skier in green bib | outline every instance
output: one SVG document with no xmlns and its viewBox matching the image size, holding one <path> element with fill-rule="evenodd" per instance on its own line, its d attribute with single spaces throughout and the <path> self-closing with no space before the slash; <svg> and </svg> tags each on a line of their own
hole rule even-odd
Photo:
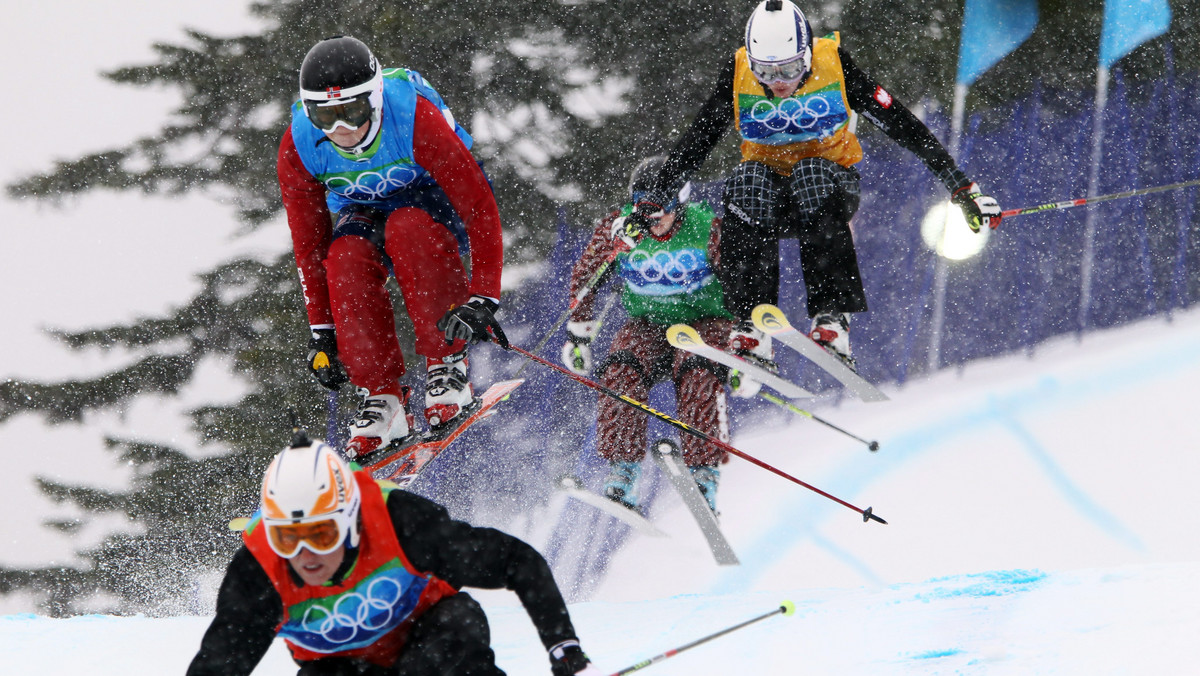
<svg viewBox="0 0 1200 676">
<path fill-rule="evenodd" d="M 724 350 L 732 325 L 732 316 L 725 310 L 722 286 L 716 275 L 721 222 L 707 203 L 688 202 L 689 185 L 655 217 L 640 239 L 633 239 L 625 232 L 624 219 L 652 187 L 666 157 L 654 157 L 644 160 L 631 174 L 630 203 L 601 219 L 573 272 L 569 292 L 573 299 L 604 265 L 612 261 L 597 287 L 618 276 L 623 287 L 621 299 L 629 318 L 614 338 L 609 354 L 597 367 L 597 377 L 605 387 L 644 402 L 652 385 L 670 378 L 676 386 L 677 416 L 684 423 L 723 441 L 730 440 L 723 367 L 668 345 L 664 329 L 680 322 L 694 327 L 706 342 Z M 608 397 L 600 396 L 596 451 L 611 464 L 603 491 L 607 497 L 638 512 L 636 485 L 647 446 L 647 418 L 629 413 L 627 408 Z M 586 294 L 570 317 L 567 340 L 562 347 L 562 362 L 575 373 L 590 375 L 593 361 L 591 343 L 599 326 L 594 319 L 595 293 Z M 720 464 L 725 458 L 724 450 L 690 435 L 683 438 L 683 458 L 714 514 Z"/>
</svg>

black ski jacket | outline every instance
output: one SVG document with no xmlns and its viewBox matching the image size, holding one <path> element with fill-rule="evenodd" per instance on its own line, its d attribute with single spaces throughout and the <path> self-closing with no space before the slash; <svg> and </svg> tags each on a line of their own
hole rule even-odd
<svg viewBox="0 0 1200 676">
<path fill-rule="evenodd" d="M 466 586 L 489 589 L 508 588 L 516 593 L 532 620 L 546 649 L 576 636 L 567 608 L 546 561 L 536 550 L 521 540 L 492 528 L 479 528 L 450 518 L 443 506 L 404 490 L 392 490 L 387 499 L 387 508 L 401 547 L 413 565 L 459 588 Z M 229 676 L 250 674 L 269 648 L 282 614 L 282 601 L 262 567 L 244 545 L 234 555 L 218 593 L 216 614 L 187 672 L 188 676 Z M 343 578 L 355 559 L 351 553 L 333 578 Z"/>
<path fill-rule="evenodd" d="M 962 179 L 953 159 L 933 134 L 908 108 L 892 97 L 877 82 L 856 66 L 845 49 L 839 46 L 838 51 L 845 77 L 847 99 L 852 110 L 856 111 L 904 148 L 913 153 L 953 191 Z M 660 197 L 677 192 L 687 178 L 705 162 L 712 150 L 734 121 L 733 91 L 736 59 L 734 54 L 727 62 L 718 75 L 716 86 L 696 117 L 672 150 L 660 173 L 654 193 Z M 764 85 L 766 95 L 771 96 L 770 90 Z"/>
</svg>

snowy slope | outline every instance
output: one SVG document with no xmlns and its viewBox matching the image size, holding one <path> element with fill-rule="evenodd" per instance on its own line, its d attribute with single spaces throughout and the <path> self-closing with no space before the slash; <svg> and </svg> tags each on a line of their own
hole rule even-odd
<svg viewBox="0 0 1200 676">
<path fill-rule="evenodd" d="M 660 676 L 726 674 L 840 674 L 845 676 L 891 674 L 1193 674 L 1198 655 L 1195 638 L 1200 628 L 1200 566 L 1191 563 L 1132 566 L 1051 573 L 1034 570 L 1000 571 L 877 588 L 800 589 L 713 596 L 699 595 L 621 603 L 589 602 L 572 606 L 573 618 L 591 657 L 609 673 L 772 610 L 785 597 L 797 605 L 794 617 L 775 616 L 648 668 L 645 673 Z M 0 617 L 0 650 L 5 674 L 124 676 L 130 674 L 183 673 L 197 646 L 208 618 L 190 617 L 159 619 L 89 616 L 60 620 L 21 615 Z M 489 608 L 498 663 L 510 675 L 550 673 L 532 626 L 519 607 Z M 262 675 L 295 673 L 282 643 L 276 642 L 255 673 Z"/>
<path fill-rule="evenodd" d="M 629 599 L 697 592 L 724 594 L 750 590 L 913 582 L 933 577 L 1014 568 L 1057 570 L 1163 562 L 1200 562 L 1200 517 L 1187 500 L 1200 473 L 1200 435 L 1193 391 L 1200 378 L 1200 315 L 1193 311 L 1169 323 L 1161 318 L 1084 338 L 1064 337 L 1040 347 L 1034 359 L 1017 356 L 974 364 L 889 391 L 892 401 L 817 409 L 818 414 L 865 438 L 881 441 L 878 454 L 805 418 L 762 433 L 747 432 L 734 441 L 739 448 L 859 507 L 872 506 L 890 525 L 864 524 L 854 512 L 735 458 L 725 467 L 719 500 L 724 528 L 744 564 L 733 571 L 715 567 L 677 498 L 665 501 L 658 521 L 678 534 L 672 542 L 643 537 L 617 557 L 598 598 Z"/>
<path fill-rule="evenodd" d="M 716 567 L 680 503 L 668 497 L 654 518 L 675 537 L 666 540 L 634 536 L 616 558 L 594 601 L 572 606 L 583 643 L 598 662 L 614 670 L 772 609 L 785 598 L 797 603 L 797 616 L 768 620 L 650 668 L 656 674 L 779 673 L 900 674 L 1195 673 L 1200 613 L 1200 520 L 1189 499 L 1200 465 L 1192 389 L 1200 377 L 1200 312 L 1190 312 L 1169 323 L 1161 319 L 1043 346 L 1032 360 L 1020 355 L 978 364 L 890 391 L 892 402 L 821 408 L 817 413 L 882 444 L 877 455 L 806 420 L 734 439 L 741 448 L 857 505 L 871 505 L 890 525 L 864 524 L 856 514 L 737 459 L 727 466 L 721 490 L 722 523 L 743 563 L 727 570 Z M 0 654 L 10 655 L 4 673 L 119 674 L 181 670 L 198 643 L 208 618 L 84 618 L 53 620 L 24 615 L 0 618 Z M 546 673 L 543 655 L 528 620 L 510 593 L 479 593 L 492 617 L 498 660 L 510 674 Z M 277 645 L 259 673 L 289 673 L 286 655 Z"/>
</svg>

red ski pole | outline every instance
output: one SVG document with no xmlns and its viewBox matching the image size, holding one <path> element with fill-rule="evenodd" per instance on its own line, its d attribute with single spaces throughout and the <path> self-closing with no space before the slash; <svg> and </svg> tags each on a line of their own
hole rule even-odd
<svg viewBox="0 0 1200 676">
<path fill-rule="evenodd" d="M 1086 198 L 1082 198 L 1057 202 L 1030 207 L 1017 209 L 1006 210 L 1001 213 L 1002 218 L 1009 218 L 1015 216 L 1053 210 L 1059 210 L 1114 200 L 1200 185 L 1200 178 L 1189 181 L 1154 187 L 1134 190 Z"/>
<path fill-rule="evenodd" d="M 696 429 L 676 419 L 626 395 L 620 394 L 592 380 L 574 373 L 567 369 L 510 343 L 508 349 L 515 351 L 534 361 L 551 368 L 588 387 L 598 391 L 607 396 L 660 419 L 678 429 L 713 444 L 734 455 L 744 459 L 788 480 L 861 514 L 864 521 L 873 520 L 886 524 L 885 520 L 872 513 L 872 507 L 862 509 L 831 494 L 817 488 L 774 467 L 706 433 Z"/>
<path fill-rule="evenodd" d="M 610 676 L 621 676 L 646 667 L 674 656 L 686 650 L 759 621 L 781 614 L 785 616 L 791 616 L 795 610 L 794 604 L 790 601 L 783 601 L 780 606 L 772 611 L 725 629 L 643 661 L 614 673 Z"/>
</svg>

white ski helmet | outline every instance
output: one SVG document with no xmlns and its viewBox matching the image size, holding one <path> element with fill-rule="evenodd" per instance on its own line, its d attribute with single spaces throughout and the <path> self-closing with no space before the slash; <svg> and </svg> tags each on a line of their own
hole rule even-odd
<svg viewBox="0 0 1200 676">
<path fill-rule="evenodd" d="M 798 83 L 807 78 L 811 71 L 813 53 L 812 48 L 813 42 L 811 26 L 800 9 L 789 0 L 764 0 L 755 9 L 747 22 L 745 34 L 745 44 L 752 72 L 764 84 L 787 82 Z"/>
<path fill-rule="evenodd" d="M 305 114 L 318 129 L 329 133 L 339 126 L 355 130 L 368 121 L 371 125 L 363 140 L 348 151 L 359 153 L 368 147 L 378 134 L 383 103 L 383 77 L 382 68 L 378 60 L 363 42 L 348 36 L 337 36 L 323 40 L 312 47 L 306 55 L 300 69 L 299 79 L 301 100 Z"/>
<path fill-rule="evenodd" d="M 281 557 L 292 558 L 303 546 L 318 554 L 328 554 L 344 544 L 355 548 L 359 541 L 358 519 L 361 503 L 361 495 L 350 467 L 331 447 L 319 440 L 310 440 L 301 433 L 293 444 L 276 455 L 265 474 L 261 494 L 261 514 L 271 548 Z"/>
</svg>

